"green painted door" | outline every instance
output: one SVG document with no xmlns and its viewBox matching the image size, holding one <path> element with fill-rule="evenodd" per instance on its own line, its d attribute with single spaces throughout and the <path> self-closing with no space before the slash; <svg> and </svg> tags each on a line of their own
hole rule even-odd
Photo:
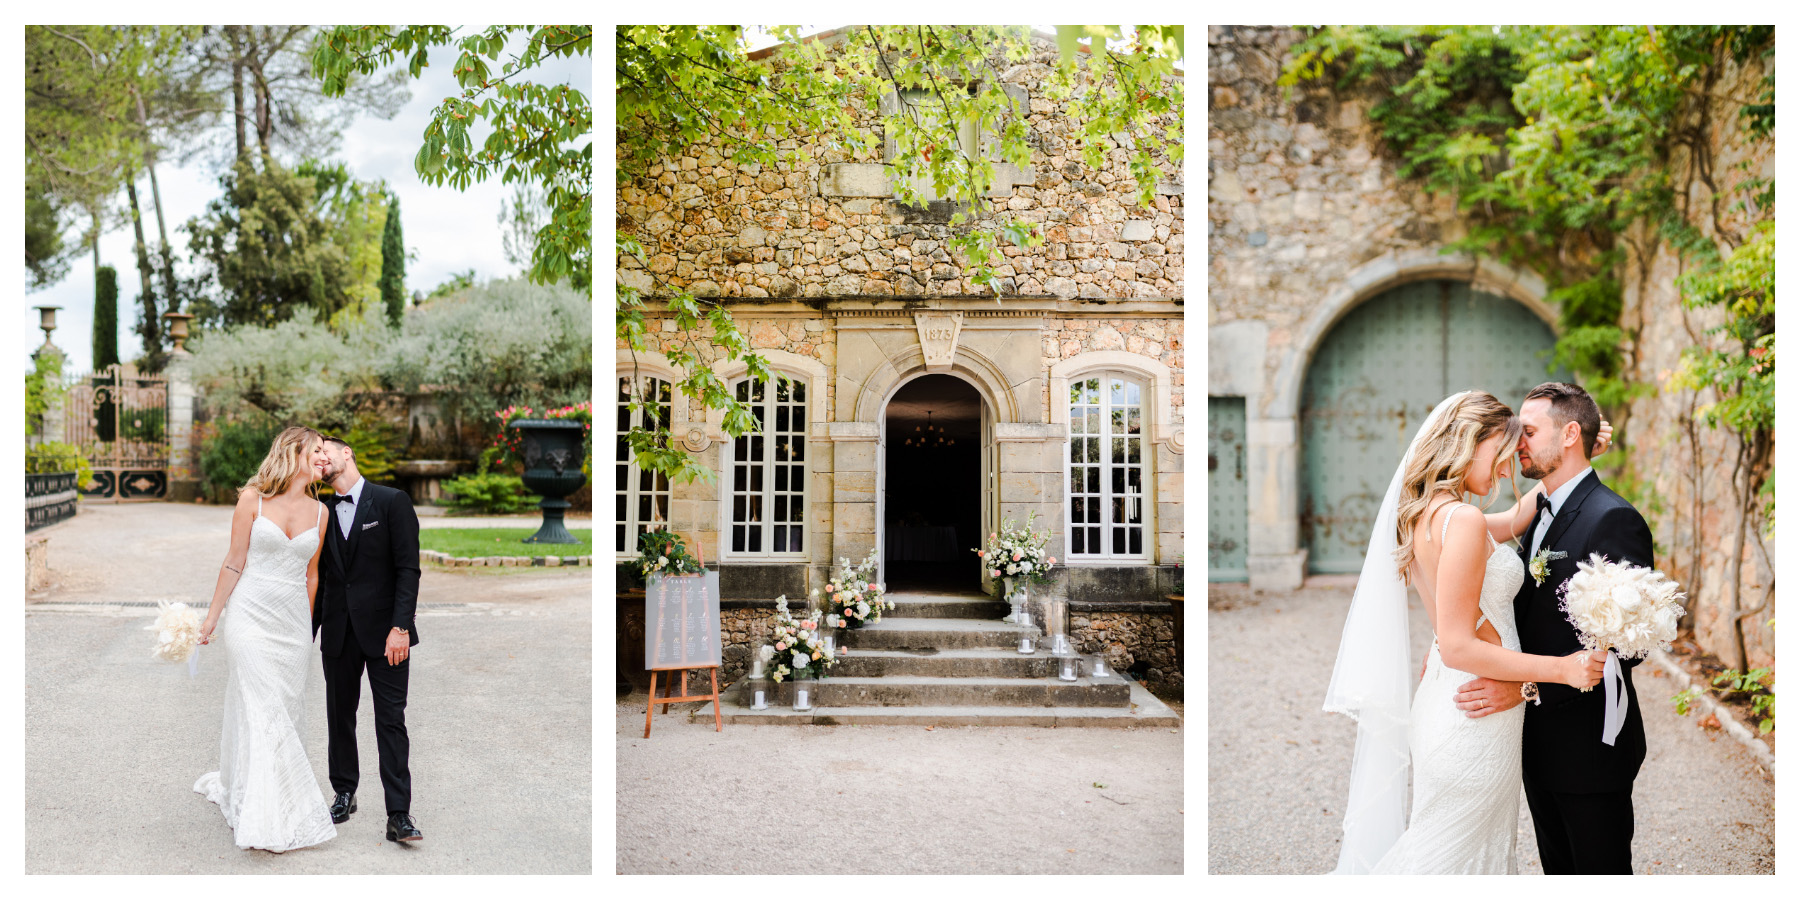
<svg viewBox="0 0 1800 900">
<path fill-rule="evenodd" d="M 1319 573 L 1360 572 L 1373 519 L 1404 450 L 1424 417 L 1448 394 L 1465 389 L 1485 389 L 1516 409 L 1529 389 L 1547 380 L 1568 380 L 1567 372 L 1546 372 L 1555 337 L 1550 327 L 1520 303 L 1452 281 L 1426 281 L 1406 285 L 1385 293 L 1352 310 L 1323 340 L 1307 372 L 1301 406 L 1302 477 L 1301 540 L 1308 549 L 1310 570 Z M 1514 503 L 1512 486 L 1503 480 L 1491 502 L 1499 509 Z"/>
<path fill-rule="evenodd" d="M 1246 475 L 1245 400 L 1241 397 L 1208 397 L 1208 564 L 1210 581 L 1243 581 L 1247 579 L 1248 493 Z"/>
</svg>

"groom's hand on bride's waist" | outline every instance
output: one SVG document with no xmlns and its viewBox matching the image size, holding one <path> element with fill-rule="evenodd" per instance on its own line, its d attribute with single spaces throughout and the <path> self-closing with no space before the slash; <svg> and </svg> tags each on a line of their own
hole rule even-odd
<svg viewBox="0 0 1800 900">
<path fill-rule="evenodd" d="M 1453 698 L 1455 705 L 1470 718 L 1478 718 L 1510 709 L 1522 703 L 1521 683 L 1483 678 L 1478 678 L 1460 686 Z"/>
</svg>

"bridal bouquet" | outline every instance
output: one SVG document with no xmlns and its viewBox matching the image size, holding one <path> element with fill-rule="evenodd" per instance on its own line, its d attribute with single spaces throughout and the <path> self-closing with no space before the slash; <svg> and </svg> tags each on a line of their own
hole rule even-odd
<svg viewBox="0 0 1800 900">
<path fill-rule="evenodd" d="M 1652 569 L 1611 561 L 1597 553 L 1578 565 L 1578 572 L 1559 589 L 1562 609 L 1579 632 L 1583 646 L 1590 650 L 1610 648 L 1624 658 L 1642 658 L 1658 647 L 1667 648 L 1676 636 L 1677 621 L 1685 612 L 1679 601 L 1687 599 L 1674 581 Z"/>
<path fill-rule="evenodd" d="M 789 613 L 786 599 L 784 595 L 778 598 L 771 636 L 774 644 L 762 646 L 759 651 L 773 681 L 808 676 L 816 678 L 824 677 L 825 669 L 835 664 L 835 655 L 818 632 L 819 620 L 815 617 L 797 620 Z"/>
<path fill-rule="evenodd" d="M 173 663 L 189 663 L 191 675 L 197 664 L 197 652 L 201 636 L 202 615 L 200 611 L 182 602 L 171 603 L 165 600 L 158 600 L 160 611 L 156 621 L 144 630 L 151 630 L 156 637 L 151 651 L 154 658 Z"/>
<path fill-rule="evenodd" d="M 1667 648 L 1676 635 L 1676 624 L 1684 611 L 1678 602 L 1686 598 L 1675 583 L 1656 570 L 1608 560 L 1596 552 L 1585 562 L 1578 563 L 1578 572 L 1558 589 L 1561 607 L 1577 630 L 1586 650 L 1609 649 L 1602 679 L 1605 689 L 1602 742 L 1612 746 L 1623 727 L 1629 702 L 1619 657 L 1642 658 L 1658 647 Z"/>
<path fill-rule="evenodd" d="M 825 608 L 830 617 L 826 621 L 833 627 L 841 626 L 853 629 L 881 621 L 881 611 L 894 609 L 894 602 L 885 598 L 883 585 L 871 583 L 877 564 L 876 552 L 872 551 L 861 563 L 852 566 L 847 558 L 841 558 L 840 572 L 824 586 Z"/>
<path fill-rule="evenodd" d="M 1035 531 L 1031 527 L 1036 515 L 1034 509 L 1023 528 L 1014 528 L 1012 519 L 1003 520 L 1001 532 L 990 533 L 987 547 L 975 549 L 991 577 L 1043 583 L 1051 580 L 1050 568 L 1055 565 L 1055 558 L 1047 555 L 1047 545 L 1051 536 L 1048 531 Z"/>
</svg>

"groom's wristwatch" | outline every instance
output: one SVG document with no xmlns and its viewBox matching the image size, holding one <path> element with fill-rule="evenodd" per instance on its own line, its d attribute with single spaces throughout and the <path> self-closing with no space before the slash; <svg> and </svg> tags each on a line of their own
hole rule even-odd
<svg viewBox="0 0 1800 900">
<path fill-rule="evenodd" d="M 408 629 L 397 626 L 393 626 L 391 630 L 398 632 L 402 635 L 406 635 L 409 634 Z"/>
<path fill-rule="evenodd" d="M 1538 685 L 1533 682 L 1523 682 L 1520 686 L 1521 702 L 1528 701 L 1537 705 L 1541 705 L 1541 701 L 1539 695 Z"/>
</svg>

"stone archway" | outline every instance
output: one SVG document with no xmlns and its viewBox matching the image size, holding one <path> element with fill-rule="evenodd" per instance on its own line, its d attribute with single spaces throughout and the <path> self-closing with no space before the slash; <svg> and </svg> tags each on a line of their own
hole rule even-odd
<svg viewBox="0 0 1800 900">
<path fill-rule="evenodd" d="M 1263 390 L 1247 408 L 1248 573 L 1252 588 L 1287 591 L 1298 587 L 1310 567 L 1301 529 L 1303 456 L 1300 416 L 1306 376 L 1329 333 L 1362 304 L 1409 283 L 1433 280 L 1459 281 L 1478 291 L 1514 301 L 1553 329 L 1557 311 L 1544 301 L 1545 284 L 1533 274 L 1459 254 L 1445 255 L 1432 248 L 1378 258 L 1348 273 L 1340 287 L 1325 297 L 1294 333 L 1288 346 L 1267 348 L 1280 357 L 1278 365 L 1262 384 Z"/>
</svg>

